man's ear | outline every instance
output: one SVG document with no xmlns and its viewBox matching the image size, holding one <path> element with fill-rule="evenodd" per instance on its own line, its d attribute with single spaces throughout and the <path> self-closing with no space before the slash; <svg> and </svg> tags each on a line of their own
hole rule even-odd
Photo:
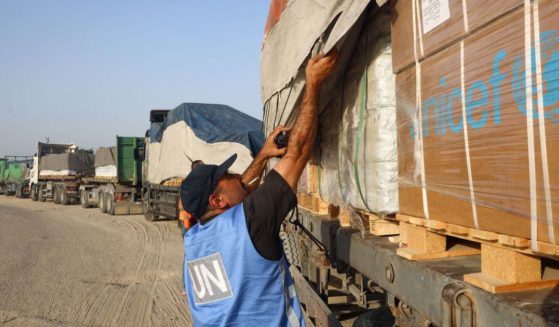
<svg viewBox="0 0 559 327">
<path fill-rule="evenodd" d="M 223 199 L 221 195 L 214 193 L 210 195 L 209 200 L 208 202 L 211 207 L 215 209 L 223 209 L 227 206 L 227 202 Z"/>
</svg>

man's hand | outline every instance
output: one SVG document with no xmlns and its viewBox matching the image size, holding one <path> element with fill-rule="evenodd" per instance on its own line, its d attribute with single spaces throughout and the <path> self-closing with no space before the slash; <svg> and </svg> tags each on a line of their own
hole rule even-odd
<svg viewBox="0 0 559 327">
<path fill-rule="evenodd" d="M 311 58 L 307 64 L 306 73 L 306 87 L 299 112 L 290 135 L 289 142 L 285 156 L 276 164 L 274 168 L 284 179 L 290 186 L 295 193 L 297 190 L 297 183 L 304 168 L 309 159 L 311 150 L 316 136 L 318 123 L 317 113 L 318 111 L 320 91 L 322 83 L 333 71 L 338 59 L 338 53 L 335 48 L 327 55 L 319 54 Z"/>
<path fill-rule="evenodd" d="M 339 55 L 337 49 L 333 48 L 327 55 L 320 53 L 309 59 L 306 69 L 306 79 L 307 87 L 320 87 L 322 83 L 331 73 L 336 65 Z"/>
<path fill-rule="evenodd" d="M 278 134 L 283 131 L 289 131 L 288 127 L 280 125 L 276 127 L 268 137 L 260 153 L 263 156 L 268 159 L 274 157 L 279 157 L 283 156 L 286 152 L 288 148 L 278 149 L 276 146 L 274 141 Z"/>
<path fill-rule="evenodd" d="M 256 156 L 253 161 L 242 175 L 241 181 L 245 186 L 246 190 L 250 193 L 260 186 L 260 180 L 268 159 L 275 157 L 282 157 L 286 152 L 288 148 L 278 149 L 276 146 L 274 141 L 276 136 L 283 131 L 290 131 L 286 126 L 277 126 L 268 137 L 262 149 Z"/>
</svg>

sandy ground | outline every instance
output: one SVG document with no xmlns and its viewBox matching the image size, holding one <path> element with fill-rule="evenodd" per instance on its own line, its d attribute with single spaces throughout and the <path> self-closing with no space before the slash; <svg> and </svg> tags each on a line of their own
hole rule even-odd
<svg viewBox="0 0 559 327">
<path fill-rule="evenodd" d="M 100 213 L 98 209 L 84 209 L 79 206 L 66 206 L 56 205 L 51 202 L 42 203 L 0 195 L 0 325 L 5 326 L 191 326 L 186 300 L 183 294 L 182 269 L 182 239 L 175 221 L 148 222 L 141 216 L 111 216 Z"/>
</svg>

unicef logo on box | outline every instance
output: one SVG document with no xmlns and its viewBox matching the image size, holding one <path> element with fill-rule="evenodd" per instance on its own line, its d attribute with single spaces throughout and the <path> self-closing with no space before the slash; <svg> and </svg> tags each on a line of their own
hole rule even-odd
<svg viewBox="0 0 559 327">
<path fill-rule="evenodd" d="M 559 124 L 559 31 L 551 30 L 540 33 L 542 72 L 543 104 L 545 109 L 544 118 L 551 120 L 554 124 Z M 525 66 L 524 60 L 521 56 L 517 56 L 512 67 L 512 75 L 513 95 L 517 104 L 519 111 L 526 115 L 526 96 L 525 89 L 526 85 Z M 535 49 L 532 49 L 532 91 L 534 104 L 533 117 L 539 120 L 537 92 L 536 67 L 536 56 Z"/>
</svg>

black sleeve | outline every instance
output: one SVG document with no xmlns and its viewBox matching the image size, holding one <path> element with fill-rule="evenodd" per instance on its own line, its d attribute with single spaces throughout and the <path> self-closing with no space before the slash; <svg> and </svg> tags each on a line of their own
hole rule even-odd
<svg viewBox="0 0 559 327">
<path fill-rule="evenodd" d="M 245 199 L 243 204 L 249 233 L 252 241 L 257 251 L 265 258 L 271 260 L 279 260 L 283 253 L 281 241 L 279 237 L 280 228 L 283 221 L 287 215 L 297 204 L 297 199 L 295 194 L 281 175 L 274 170 L 270 170 L 272 171 L 266 176 L 262 185 L 254 191 Z"/>
</svg>

